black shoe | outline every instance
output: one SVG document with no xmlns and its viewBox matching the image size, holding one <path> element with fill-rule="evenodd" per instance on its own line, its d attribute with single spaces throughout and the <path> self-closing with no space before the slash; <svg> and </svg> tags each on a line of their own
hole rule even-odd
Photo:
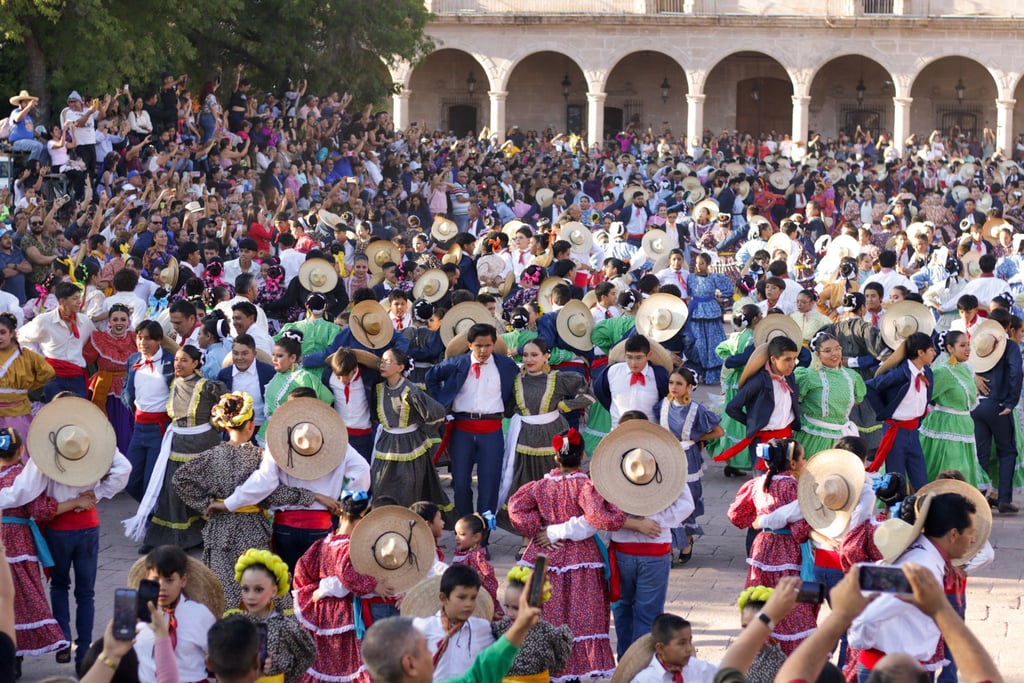
<svg viewBox="0 0 1024 683">
<path fill-rule="evenodd" d="M 57 664 L 69 664 L 71 661 L 71 647 L 67 647 L 57 651 L 55 657 Z"/>
<path fill-rule="evenodd" d="M 1001 514 L 1017 514 L 1019 511 L 1019 507 L 1012 503 L 1000 503 L 998 506 L 998 512 Z"/>
<path fill-rule="evenodd" d="M 19 680 L 22 676 L 22 666 L 23 656 L 17 656 L 15 660 L 15 678 Z"/>
<path fill-rule="evenodd" d="M 725 466 L 724 473 L 726 477 L 743 477 L 745 473 L 741 470 L 730 466 Z"/>
<path fill-rule="evenodd" d="M 147 544 L 141 544 L 138 548 L 138 555 L 145 555 L 154 549 L 154 546 Z"/>
<path fill-rule="evenodd" d="M 998 509 L 999 506 L 998 499 L 990 496 L 986 496 L 987 501 L 990 506 L 990 508 L 994 509 Z"/>
<path fill-rule="evenodd" d="M 678 558 L 681 565 L 684 565 L 690 561 L 692 557 L 694 544 L 694 543 L 691 537 L 686 548 L 680 550 Z"/>
</svg>

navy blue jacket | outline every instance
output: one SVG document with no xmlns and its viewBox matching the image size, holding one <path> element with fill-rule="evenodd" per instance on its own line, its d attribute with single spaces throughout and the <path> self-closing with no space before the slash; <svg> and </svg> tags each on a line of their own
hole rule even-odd
<svg viewBox="0 0 1024 683">
<path fill-rule="evenodd" d="M 444 360 L 428 370 L 426 377 L 427 392 L 437 401 L 450 410 L 457 395 L 466 381 L 472 361 L 472 353 L 467 353 Z M 514 381 L 519 372 L 519 368 L 516 363 L 506 356 L 493 354 L 491 358 L 496 364 L 500 377 L 502 402 L 506 404 L 512 399 Z"/>
<path fill-rule="evenodd" d="M 475 261 L 469 256 L 464 253 L 458 266 L 459 270 L 459 277 L 457 283 L 457 289 L 465 289 L 469 291 L 475 296 L 479 293 L 480 286 Z"/>
<path fill-rule="evenodd" d="M 988 380 L 989 395 L 987 399 L 979 395 L 979 399 L 989 401 L 995 401 L 1003 408 L 1013 409 L 1018 403 L 1022 386 L 1022 359 L 1018 344 L 1010 340 L 999 362 L 991 370 L 977 374 Z"/>
<path fill-rule="evenodd" d="M 261 392 L 265 393 L 266 386 L 272 380 L 277 372 L 271 364 L 258 360 L 253 360 L 256 364 L 258 378 L 260 386 Z M 218 373 L 218 380 L 225 384 L 229 392 L 233 391 L 233 377 L 234 365 L 229 365 Z"/>
<path fill-rule="evenodd" d="M 592 375 L 593 389 L 594 394 L 597 399 L 606 409 L 610 410 L 612 399 L 611 392 L 607 370 L 610 366 L 606 366 L 599 374 Z M 651 364 L 651 368 L 655 376 L 659 399 L 663 399 L 668 393 L 668 385 L 669 373 L 664 368 Z"/>
<path fill-rule="evenodd" d="M 129 357 L 126 363 L 126 367 L 127 373 L 121 396 L 121 400 L 128 410 L 134 413 L 135 409 L 135 405 L 134 380 L 136 371 L 133 366 L 141 361 L 142 357 L 140 353 L 136 352 Z M 169 387 L 174 375 L 173 368 L 173 364 L 174 354 L 164 350 L 161 361 L 162 367 L 162 373 Z"/>
<path fill-rule="evenodd" d="M 751 437 L 762 431 L 768 423 L 775 406 L 773 380 L 768 370 L 760 370 L 746 381 L 726 407 L 726 413 L 735 420 L 746 425 L 746 436 Z M 792 403 L 794 418 L 790 425 L 794 432 L 801 428 L 801 412 L 798 398 L 799 392 L 795 379 L 792 374 L 785 378 L 792 391 Z"/>
<path fill-rule="evenodd" d="M 537 319 L 536 325 L 538 334 L 538 338 L 546 342 L 549 348 L 558 348 L 566 350 L 588 360 L 593 360 L 594 356 L 593 350 L 585 351 L 574 348 L 561 338 L 557 331 L 557 320 L 558 312 L 551 312 L 544 314 Z"/>
<path fill-rule="evenodd" d="M 890 419 L 910 389 L 911 373 L 907 361 L 903 361 L 896 367 L 875 378 L 870 379 L 865 382 L 867 389 L 866 397 L 876 412 L 877 419 L 881 421 Z M 933 375 L 930 367 L 925 365 L 924 375 L 929 383 L 926 390 L 928 403 L 932 403 Z M 1018 381 L 1018 392 L 1021 387 Z"/>
<path fill-rule="evenodd" d="M 396 348 L 407 353 L 410 344 L 406 337 L 396 332 L 393 336 L 392 341 L 381 349 L 371 349 L 358 342 L 349 327 L 345 327 L 338 333 L 333 341 L 325 350 L 304 355 L 302 361 L 303 366 L 308 369 L 318 368 L 324 366 L 328 357 L 332 355 L 339 349 L 345 347 L 367 351 L 379 357 L 390 348 Z"/>
</svg>

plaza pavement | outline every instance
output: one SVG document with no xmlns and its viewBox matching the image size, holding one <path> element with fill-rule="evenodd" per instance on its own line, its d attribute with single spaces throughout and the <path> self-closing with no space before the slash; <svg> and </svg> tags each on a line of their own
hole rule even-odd
<svg viewBox="0 0 1024 683">
<path fill-rule="evenodd" d="M 710 463 L 704 479 L 706 514 L 701 519 L 706 535 L 695 543 L 693 558 L 686 566 L 673 565 L 666 609 L 692 621 L 700 658 L 717 662 L 739 630 L 739 616 L 734 603 L 745 581 L 744 532 L 732 526 L 724 515 L 742 479 L 726 479 L 719 464 Z M 1006 681 L 1024 681 L 1024 659 L 1014 655 L 1016 634 L 1024 633 L 1024 613 L 1021 602 L 1024 591 L 1024 516 L 1001 516 L 995 513 L 991 541 L 996 550 L 994 563 L 969 580 L 967 622 L 995 659 Z M 135 545 L 123 536 L 120 521 L 134 514 L 135 504 L 126 494 L 100 504 L 102 527 L 96 594 L 96 625 L 93 637 L 98 639 L 111 616 L 114 590 L 124 585 L 128 569 L 138 558 Z M 499 529 L 492 534 L 491 558 L 500 582 L 511 565 L 520 539 Z M 25 659 L 23 681 L 35 682 L 53 675 L 72 675 L 72 665 L 58 665 L 50 655 Z M 709 407 L 715 406 L 708 387 L 699 388 L 696 397 Z M 443 543 L 450 558 L 452 549 L 452 535 L 447 531 Z"/>
</svg>

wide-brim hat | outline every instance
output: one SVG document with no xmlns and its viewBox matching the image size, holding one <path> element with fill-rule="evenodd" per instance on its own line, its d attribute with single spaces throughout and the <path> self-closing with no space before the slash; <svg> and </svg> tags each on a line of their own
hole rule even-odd
<svg viewBox="0 0 1024 683">
<path fill-rule="evenodd" d="M 970 545 L 962 556 L 957 558 L 952 558 L 953 564 L 959 566 L 967 564 L 981 549 L 988 540 L 991 534 L 993 522 L 992 510 L 985 496 L 975 487 L 965 482 L 953 479 L 938 479 L 923 486 L 917 492 L 918 500 L 922 497 L 933 496 L 949 493 L 958 493 L 975 505 L 974 529 L 975 535 L 975 541 Z"/>
<path fill-rule="evenodd" d="M 441 607 L 440 598 L 441 574 L 425 578 L 404 594 L 401 602 L 400 613 L 402 617 L 411 618 L 429 618 L 436 614 Z M 477 594 L 476 605 L 472 616 L 480 618 L 489 622 L 493 619 L 495 607 L 493 600 L 487 590 L 481 587 Z"/>
<path fill-rule="evenodd" d="M 445 358 L 450 358 L 464 354 L 469 351 L 469 343 L 467 338 L 467 334 L 464 332 L 455 336 L 446 344 L 445 351 Z M 507 344 L 500 334 L 496 338 L 493 351 L 493 355 L 508 356 L 508 351 Z"/>
<path fill-rule="evenodd" d="M 543 312 L 550 312 L 552 305 L 550 299 L 554 287 L 560 284 L 566 284 L 566 280 L 558 277 L 548 277 L 540 283 L 538 290 L 537 300 Z"/>
<path fill-rule="evenodd" d="M 751 188 L 751 183 L 747 180 L 742 180 L 739 184 L 736 194 L 739 198 L 745 200 L 748 196 L 750 192 Z"/>
<path fill-rule="evenodd" d="M 554 191 L 549 188 L 540 188 L 535 194 L 535 200 L 540 208 L 546 208 L 552 204 L 554 196 Z"/>
<path fill-rule="evenodd" d="M 354 354 L 358 364 L 370 369 L 378 370 L 380 366 L 381 358 L 371 352 L 360 349 L 351 348 L 349 349 L 340 349 L 333 354 L 325 361 L 325 365 L 330 366 L 330 358 L 340 353 L 346 352 Z"/>
<path fill-rule="evenodd" d="M 432 238 L 439 242 L 447 242 L 453 239 L 459 232 L 457 224 L 441 215 L 436 215 L 430 232 Z"/>
<path fill-rule="evenodd" d="M 832 239 L 826 251 L 826 257 L 838 259 L 847 258 L 855 258 L 860 252 L 861 246 L 855 238 L 849 235 L 838 235 Z"/>
<path fill-rule="evenodd" d="M 39 98 L 31 95 L 27 90 L 22 89 L 18 94 L 9 98 L 9 103 L 13 106 L 18 107 L 22 101 L 27 100 L 39 102 Z"/>
<path fill-rule="evenodd" d="M 972 181 L 977 172 L 977 166 L 972 163 L 964 163 L 960 168 L 958 174 L 959 179 L 966 184 Z"/>
<path fill-rule="evenodd" d="M 802 334 L 799 326 L 793 319 L 786 315 L 778 313 L 765 315 L 754 329 L 754 344 L 758 346 L 769 342 L 777 336 L 784 336 L 795 342 L 798 346 L 802 344 Z"/>
<path fill-rule="evenodd" d="M 333 291 L 338 284 L 338 274 L 332 263 L 324 259 L 313 258 L 307 260 L 301 264 L 298 273 L 298 278 L 302 287 L 311 292 L 317 292 L 324 293 Z"/>
<path fill-rule="evenodd" d="M 878 377 L 897 366 L 906 359 L 906 343 L 900 343 L 893 351 L 879 366 L 875 372 L 875 377 Z"/>
<path fill-rule="evenodd" d="M 173 291 L 177 284 L 179 276 L 179 265 L 177 259 L 171 256 L 165 266 L 159 271 L 158 278 L 159 284 L 166 289 Z"/>
<path fill-rule="evenodd" d="M 558 311 L 556 318 L 556 328 L 559 338 L 570 347 L 584 352 L 592 350 L 594 346 L 591 336 L 595 323 L 592 313 L 583 301 L 571 300 Z"/>
<path fill-rule="evenodd" d="M 635 320 L 637 331 L 649 339 L 659 342 L 664 342 L 675 336 L 683 327 L 688 317 L 688 309 L 685 303 L 677 296 L 670 294 L 656 293 L 643 300 L 637 310 Z"/>
<path fill-rule="evenodd" d="M 651 349 L 648 362 L 652 365 L 660 367 L 670 372 L 674 369 L 674 360 L 671 352 L 669 351 L 657 341 L 649 340 Z M 625 348 L 626 342 L 624 339 L 610 349 L 608 355 L 608 361 L 609 365 L 625 361 Z"/>
<path fill-rule="evenodd" d="M 550 266 L 553 260 L 553 252 L 549 249 L 534 257 L 534 264 L 546 269 Z"/>
<path fill-rule="evenodd" d="M 687 466 L 685 454 L 677 438 L 665 428 L 648 421 L 633 420 L 622 423 L 601 440 L 594 453 L 590 466 L 590 476 L 596 489 L 605 499 L 628 514 L 646 517 L 664 511 L 679 498 L 687 484 Z"/>
<path fill-rule="evenodd" d="M 828 247 L 831 245 L 832 237 L 827 234 L 822 235 L 815 241 L 814 246 L 815 252 L 822 255 L 827 252 Z"/>
<path fill-rule="evenodd" d="M 742 387 L 749 378 L 765 367 L 765 364 L 769 362 L 770 355 L 768 351 L 768 343 L 762 343 L 757 345 L 748 360 L 742 372 L 738 381 L 738 387 Z"/>
<path fill-rule="evenodd" d="M 713 200 L 709 198 L 696 202 L 691 213 L 694 218 L 698 217 L 701 209 L 705 207 L 708 211 L 710 220 L 715 221 L 719 212 L 719 205 Z"/>
<path fill-rule="evenodd" d="M 934 329 L 935 323 L 933 315 L 925 305 L 914 301 L 900 301 L 889 305 L 881 321 L 880 329 L 883 340 L 889 348 L 894 349 L 913 333 L 921 332 L 930 336 Z"/>
<path fill-rule="evenodd" d="M 427 522 L 419 515 L 404 507 L 396 505 L 388 505 L 374 509 L 357 523 L 351 535 L 350 546 L 350 556 L 353 567 L 357 572 L 386 582 L 396 593 L 404 593 L 426 577 L 436 558 L 436 548 L 433 535 Z"/>
<path fill-rule="evenodd" d="M 387 311 L 378 301 L 368 300 L 356 304 L 352 309 L 350 315 L 350 328 L 353 335 L 358 342 L 369 349 L 382 349 L 390 343 L 394 335 L 394 328 Z"/>
<path fill-rule="evenodd" d="M 571 221 L 562 226 L 560 233 L 560 238 L 566 241 L 570 244 L 571 252 L 583 254 L 589 253 L 593 245 L 593 235 L 591 231 L 581 223 L 576 221 Z"/>
<path fill-rule="evenodd" d="M 681 185 L 684 190 L 691 192 L 699 189 L 703 189 L 700 179 L 696 176 L 687 176 L 682 180 Z"/>
<path fill-rule="evenodd" d="M 991 217 L 982 226 L 982 231 L 997 240 L 1000 232 L 1005 229 L 1013 233 L 1013 226 L 1009 223 L 1000 218 Z"/>
<path fill-rule="evenodd" d="M 317 212 L 318 221 L 333 230 L 341 223 L 341 216 L 338 215 L 326 210 L 322 209 Z"/>
<path fill-rule="evenodd" d="M 56 482 L 74 487 L 82 487 L 96 483 L 107 473 L 112 464 L 116 447 L 116 437 L 112 425 L 100 408 L 90 401 L 76 397 L 63 397 L 55 400 L 43 407 L 32 421 L 26 439 L 26 448 L 39 470 L 45 475 Z"/>
<path fill-rule="evenodd" d="M 967 361 L 977 373 L 983 373 L 992 370 L 1002 358 L 1007 346 L 1008 338 L 1005 330 L 1001 324 L 993 320 L 984 320 L 975 326 L 970 339 L 970 355 Z"/>
<path fill-rule="evenodd" d="M 291 398 L 276 409 L 268 420 L 266 435 L 267 447 L 281 471 L 302 480 L 309 481 L 319 479 L 336 469 L 344 460 L 348 443 L 348 433 L 343 419 L 333 408 L 316 398 Z"/>
<path fill-rule="evenodd" d="M 453 244 L 441 258 L 442 264 L 452 264 L 458 266 L 461 262 L 463 252 L 461 246 L 457 244 Z"/>
<path fill-rule="evenodd" d="M 877 548 L 882 555 L 884 564 L 893 564 L 921 534 L 931 505 L 931 496 L 918 496 L 918 509 L 915 523 L 911 525 L 901 519 L 895 518 L 886 520 L 874 530 L 873 540 Z"/>
<path fill-rule="evenodd" d="M 862 492 L 865 479 L 865 469 L 861 460 L 853 453 L 840 449 L 830 449 L 818 453 L 807 460 L 798 480 L 798 494 L 799 506 L 804 518 L 813 529 L 830 538 L 835 538 L 845 531 Z"/>
<path fill-rule="evenodd" d="M 426 270 L 415 283 L 412 292 L 415 300 L 423 299 L 431 303 L 434 303 L 442 299 L 449 289 L 449 281 L 446 273 L 440 269 L 434 269 Z"/>
<path fill-rule="evenodd" d="M 502 230 L 509 238 L 510 240 L 514 239 L 518 230 L 524 227 L 530 228 L 530 226 L 518 219 L 514 219 L 503 225 Z"/>
<path fill-rule="evenodd" d="M 699 186 L 689 191 L 686 197 L 686 201 L 695 204 L 705 200 L 706 196 L 706 191 L 703 186 Z"/>
<path fill-rule="evenodd" d="M 645 253 L 653 260 L 657 260 L 657 257 L 667 253 L 672 249 L 667 232 L 660 229 L 652 229 L 645 233 L 642 239 L 642 247 Z"/>
<path fill-rule="evenodd" d="M 980 276 L 982 271 L 980 265 L 981 253 L 973 250 L 964 254 L 960 259 L 963 266 L 963 271 L 965 279 L 972 280 Z"/>
<path fill-rule="evenodd" d="M 506 275 L 505 281 L 502 284 L 498 289 L 498 293 L 503 299 L 508 296 L 515 284 L 515 275 L 514 271 L 509 271 Z"/>
<path fill-rule="evenodd" d="M 951 197 L 958 203 L 964 200 L 970 196 L 970 189 L 964 185 L 956 185 L 950 191 Z"/>
<path fill-rule="evenodd" d="M 382 272 L 384 264 L 389 262 L 397 264 L 400 262 L 401 256 L 399 248 L 390 241 L 381 239 L 372 242 L 366 246 L 365 253 L 368 260 L 369 270 L 373 273 Z"/>
<path fill-rule="evenodd" d="M 787 257 L 791 254 L 792 244 L 792 240 L 784 233 L 780 232 L 772 235 L 767 241 L 766 250 L 772 255 L 776 250 L 780 250 L 786 253 Z"/>
<path fill-rule="evenodd" d="M 768 181 L 771 186 L 777 189 L 784 190 L 788 187 L 792 178 L 792 174 L 781 170 L 777 170 L 768 174 Z"/>
<path fill-rule="evenodd" d="M 272 364 L 272 356 L 262 349 L 255 349 L 255 356 L 256 360 L 270 364 Z M 221 368 L 227 368 L 233 366 L 233 358 L 230 352 L 223 357 Z M 176 350 L 172 352 L 165 346 L 164 347 L 165 352 L 172 353 L 176 353 Z M 166 336 L 164 338 L 165 342 L 170 338 Z"/>
<path fill-rule="evenodd" d="M 477 302 L 462 302 L 449 309 L 443 318 L 439 329 L 442 342 L 447 346 L 459 333 L 465 334 L 475 324 L 495 324 L 495 319 L 486 306 Z"/>
<path fill-rule="evenodd" d="M 476 260 L 476 268 L 478 276 L 482 283 L 487 281 L 500 275 L 503 270 L 508 266 L 508 263 L 500 254 L 485 254 Z"/>
<path fill-rule="evenodd" d="M 627 204 L 633 201 L 635 194 L 639 193 L 643 195 L 645 202 L 648 198 L 648 193 L 641 185 L 631 185 L 624 188 L 622 197 L 623 196 Z"/>
<path fill-rule="evenodd" d="M 188 557 L 185 573 L 187 580 L 182 592 L 188 600 L 202 604 L 208 608 L 214 615 L 223 615 L 225 608 L 225 596 L 220 580 L 212 571 L 199 560 L 193 557 Z M 127 587 L 137 590 L 142 580 L 147 578 L 149 572 L 147 567 L 146 558 L 142 557 L 136 560 L 130 568 L 127 579 Z"/>
<path fill-rule="evenodd" d="M 612 675 L 610 683 L 631 683 L 638 675 L 642 671 L 648 667 L 655 654 L 655 643 L 652 635 L 648 632 L 632 643 L 624 654 L 619 660 Z"/>
</svg>

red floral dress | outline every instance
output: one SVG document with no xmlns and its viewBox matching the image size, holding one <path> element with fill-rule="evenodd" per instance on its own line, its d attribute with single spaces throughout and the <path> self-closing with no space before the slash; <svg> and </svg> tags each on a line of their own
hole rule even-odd
<svg viewBox="0 0 1024 683">
<path fill-rule="evenodd" d="M 555 626 L 568 625 L 575 637 L 568 663 L 561 676 L 550 679 L 555 683 L 576 678 L 591 677 L 608 678 L 614 672 L 615 664 L 610 644 L 610 608 L 604 577 L 605 563 L 594 537 L 581 541 L 562 541 L 560 548 L 545 551 L 531 541 L 520 564 L 532 567 L 537 554 L 544 551 L 549 557 L 548 580 L 552 587 L 552 597 L 543 607 L 543 619 Z M 557 468 L 540 480 L 526 483 L 510 499 L 508 505 L 509 519 L 519 533 L 531 538 L 543 528 L 581 516 L 596 529 L 608 531 L 620 529 L 625 521 L 625 514 L 600 496 L 587 475 L 581 472 L 564 475 Z"/>
<path fill-rule="evenodd" d="M 60 627 L 54 618 L 42 582 L 39 557 L 29 524 L 9 521 L 15 519 L 49 521 L 56 513 L 58 504 L 55 499 L 44 493 L 26 505 L 3 510 L 2 540 L 6 548 L 7 560 L 12 575 L 16 598 L 14 606 L 17 632 L 17 656 L 36 656 L 70 647 Z M 0 489 L 11 486 L 17 476 L 23 469 L 23 464 L 19 463 L 0 467 Z"/>
<path fill-rule="evenodd" d="M 471 567 L 476 570 L 480 577 L 482 586 L 491 596 L 494 606 L 494 621 L 500 620 L 504 615 L 497 594 L 498 582 L 493 568 L 487 560 L 483 547 L 478 547 L 463 553 L 456 552 L 452 559 L 452 564 L 461 564 Z"/>
<path fill-rule="evenodd" d="M 316 542 L 299 560 L 294 573 L 293 584 L 295 599 L 295 614 L 301 625 L 313 635 L 316 647 L 316 658 L 299 683 L 313 683 L 321 681 L 371 683 L 371 679 L 361 658 L 360 644 L 356 631 L 353 597 L 371 594 L 376 588 L 376 579 L 356 572 L 350 560 L 350 536 L 333 534 Z M 342 591 L 349 591 L 344 597 L 325 596 L 314 603 L 313 594 L 321 585 L 321 579 L 339 578 Z"/>
<path fill-rule="evenodd" d="M 804 520 L 790 524 L 782 533 L 764 531 L 758 534 L 753 543 L 750 557 L 746 560 L 750 567 L 745 587 L 758 586 L 774 587 L 782 577 L 801 575 L 801 544 L 809 539 L 810 527 Z M 767 475 L 747 481 L 740 489 L 728 511 L 728 517 L 735 526 L 742 529 L 750 528 L 756 518 L 769 513 L 782 506 L 797 500 L 797 479 L 790 473 L 781 473 L 773 476 L 767 492 L 763 488 Z M 791 613 L 776 626 L 772 634 L 787 656 L 816 629 L 818 605 L 798 604 Z"/>
</svg>

